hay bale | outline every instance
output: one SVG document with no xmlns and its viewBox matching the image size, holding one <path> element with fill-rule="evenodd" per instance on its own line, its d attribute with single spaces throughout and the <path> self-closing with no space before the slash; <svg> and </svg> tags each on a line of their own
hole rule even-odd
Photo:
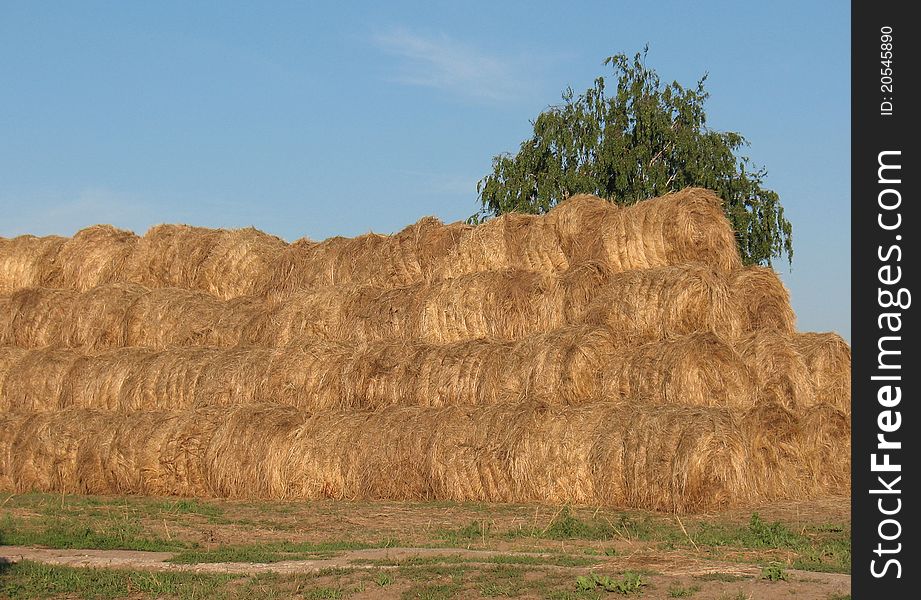
<svg viewBox="0 0 921 600">
<path fill-rule="evenodd" d="M 98 408 L 125 410 L 172 409 L 268 402 L 314 410 L 374 409 L 390 406 L 482 405 L 530 400 L 554 404 L 583 404 L 601 400 L 640 402 L 652 405 L 676 404 L 750 407 L 754 393 L 748 368 L 731 349 L 710 333 L 647 343 L 622 338 L 604 326 L 575 325 L 509 342 L 489 338 L 434 345 L 416 341 L 382 340 L 359 345 L 306 339 L 283 348 L 175 348 L 157 351 L 130 347 L 86 356 L 76 350 L 60 386 L 49 391 L 38 367 L 23 384 L 35 387 L 31 395 L 21 390 L 15 398 L 0 398 L 15 410 L 35 406 L 23 403 L 20 398 L 41 395 L 43 409 Z M 31 352 L 37 357 L 47 356 L 44 350 Z M 0 380 L 7 376 L 0 361 Z M 60 362 L 61 351 L 53 354 Z"/>
<path fill-rule="evenodd" d="M 137 245 L 139 238 L 133 232 L 121 230 L 109 225 L 96 225 L 80 230 L 63 244 L 58 256 L 61 271 L 55 281 L 45 283 L 50 287 L 58 287 L 86 291 L 98 285 L 122 281 L 126 263 Z"/>
<path fill-rule="evenodd" d="M 750 440 L 750 446 L 752 451 L 748 468 L 753 476 L 752 481 L 757 487 L 754 494 L 773 500 L 785 498 L 807 498 L 815 495 L 816 487 L 801 445 L 801 423 L 796 413 L 789 410 L 771 394 L 763 394 L 745 413 L 736 413 L 745 437 Z"/>
<path fill-rule="evenodd" d="M 5 382 L 9 373 L 13 371 L 17 362 L 22 359 L 28 351 L 24 349 L 18 348 L 0 346 L 0 407 L 8 410 L 9 407 L 5 400 L 4 389 Z"/>
<path fill-rule="evenodd" d="M 612 274 L 601 289 L 597 289 L 595 298 L 580 318 L 587 323 L 604 324 L 617 331 L 652 339 L 664 339 L 671 335 L 680 335 L 698 332 L 713 332 L 728 340 L 738 336 L 741 330 L 740 319 L 737 308 L 733 304 L 725 278 L 717 271 L 703 264 L 645 269 Z M 576 313 L 569 318 L 579 318 Z"/>
<path fill-rule="evenodd" d="M 604 398 L 634 402 L 643 401 L 650 404 L 682 404 L 731 408 L 743 410 L 750 409 L 757 400 L 755 377 L 750 367 L 731 345 L 712 333 L 699 333 L 659 341 L 640 343 L 621 343 L 604 364 Z"/>
<path fill-rule="evenodd" d="M 476 408 L 395 408 L 383 411 L 305 413 L 295 408 L 261 405 L 222 409 L 114 414 L 104 411 L 68 410 L 47 414 L 0 414 L 0 453 L 11 452 L 18 460 L 4 463 L 0 479 L 12 482 L 14 490 L 187 495 L 260 498 L 441 499 L 449 500 L 574 503 L 686 512 L 745 505 L 760 498 L 758 484 L 749 480 L 750 442 L 730 412 L 717 409 L 678 407 L 647 408 L 610 403 L 554 408 L 536 402 Z M 777 479 L 783 473 L 762 473 Z"/>
<path fill-rule="evenodd" d="M 850 414 L 839 410 L 836 406 L 820 402 L 814 405 L 801 416 L 801 425 L 799 443 L 802 452 L 801 460 L 807 464 L 813 484 L 826 493 L 832 495 L 849 495 L 851 474 L 851 423 Z"/>
<path fill-rule="evenodd" d="M 760 487 L 757 495 L 774 500 L 786 498 L 806 499 L 830 495 L 849 494 L 850 468 L 850 421 L 841 412 L 825 404 L 819 403 L 794 413 L 768 397 L 743 414 L 742 427 L 751 442 L 752 452 L 750 465 L 755 481 Z"/>
<path fill-rule="evenodd" d="M 257 280 L 286 247 L 286 243 L 276 237 L 265 234 L 253 228 L 230 230 L 164 224 L 153 227 L 140 239 L 126 266 L 125 277 L 127 281 L 153 288 L 165 288 L 172 287 L 203 291 L 224 299 L 252 293 Z"/>
<path fill-rule="evenodd" d="M 702 262 L 722 272 L 727 272 L 742 266 L 732 227 L 725 215 L 722 200 L 711 191 L 699 188 L 687 188 L 678 192 L 636 203 L 621 210 L 611 211 L 604 215 L 602 234 L 606 261 L 614 272 L 696 262 Z"/>
<path fill-rule="evenodd" d="M 804 359 L 793 343 L 791 336 L 769 331 L 762 330 L 748 333 L 735 341 L 735 349 L 750 368 L 755 378 L 755 384 L 762 392 L 764 402 L 773 402 L 797 413 L 815 404 L 816 400 L 815 387 Z"/>
<path fill-rule="evenodd" d="M 220 328 L 219 323 L 228 316 L 224 314 L 229 304 L 202 292 L 172 288 L 150 289 L 134 301 L 125 314 L 125 342 L 127 346 L 140 346 L 157 349 L 174 347 L 231 346 L 237 343 L 240 332 Z"/>
<path fill-rule="evenodd" d="M 70 317 L 75 305 L 81 299 L 81 294 L 77 291 L 42 288 L 24 288 L 14 292 L 8 299 L 7 307 L 0 315 L 0 344 L 25 348 L 34 348 L 63 345 Z"/>
<path fill-rule="evenodd" d="M 832 333 L 801 333 L 793 335 L 793 344 L 804 360 L 811 379 L 814 383 L 817 402 L 828 404 L 848 416 L 851 414 L 851 348 L 839 335 Z"/>
<path fill-rule="evenodd" d="M 775 272 L 769 268 L 757 266 L 749 266 L 733 272 L 730 285 L 733 299 L 742 318 L 742 330 L 747 331 L 762 329 L 791 335 L 795 330 L 795 315 L 790 302 L 789 293 Z"/>
<path fill-rule="evenodd" d="M 552 221 L 543 216 L 507 213 L 466 231 L 452 252 L 442 257 L 437 268 L 438 277 L 449 278 L 479 272 L 506 269 L 520 269 L 549 273 L 567 269 L 569 263 L 561 245 L 561 239 Z"/>
<path fill-rule="evenodd" d="M 392 338 L 441 344 L 484 337 L 513 340 L 572 324 L 584 323 L 609 326 L 621 335 L 649 339 L 709 331 L 731 339 L 740 331 L 738 311 L 731 301 L 725 280 L 717 271 L 700 264 L 610 274 L 600 263 L 587 263 L 557 275 L 518 270 L 484 272 L 397 288 L 374 286 L 341 286 L 298 292 L 283 302 L 267 306 L 257 297 L 242 297 L 223 302 L 205 293 L 171 288 L 146 289 L 138 286 L 100 286 L 83 294 L 57 290 L 24 290 L 16 293 L 12 320 L 5 322 L 0 315 L 0 334 L 22 347 L 49 345 L 105 348 L 120 344 L 158 348 L 177 346 L 232 346 L 238 343 L 271 347 L 307 338 L 374 341 Z M 123 295 L 126 301 L 105 300 Z M 65 314 L 73 310 L 72 322 Z"/>
<path fill-rule="evenodd" d="M 57 258 L 67 238 L 56 236 L 37 237 L 32 235 L 23 235 L 13 238 L 0 237 L 0 293 L 5 294 L 11 293 L 19 289 L 47 285 L 58 277 L 60 267 Z"/>
<path fill-rule="evenodd" d="M 135 284 L 118 283 L 98 286 L 74 297 L 70 307 L 70 313 L 62 328 L 61 336 L 53 345 L 74 348 L 81 348 L 87 351 L 96 351 L 127 346 L 131 343 L 128 337 L 128 316 L 135 304 L 149 293 L 148 289 Z"/>
<path fill-rule="evenodd" d="M 241 229 L 221 230 L 209 253 L 202 263 L 195 288 L 223 299 L 229 299 L 253 294 L 257 281 L 288 245 L 280 238 L 266 234 L 252 227 Z"/>
<path fill-rule="evenodd" d="M 560 246 L 571 265 L 591 261 L 600 261 L 607 264 L 603 235 L 604 223 L 609 214 L 624 210 L 621 206 L 593 195 L 579 194 L 562 201 L 547 214 L 546 218 L 557 230 L 560 240 Z"/>
<path fill-rule="evenodd" d="M 80 355 L 67 350 L 42 349 L 24 353 L 14 364 L 8 364 L 9 369 L 5 374 L 2 391 L 0 395 L 0 406 L 8 410 L 29 411 L 49 411 L 57 409 L 56 401 L 67 380 L 68 374 Z"/>
</svg>

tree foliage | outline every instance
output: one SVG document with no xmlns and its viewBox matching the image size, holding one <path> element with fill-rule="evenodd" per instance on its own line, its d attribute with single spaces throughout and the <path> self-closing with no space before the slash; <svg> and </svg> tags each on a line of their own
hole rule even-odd
<svg viewBox="0 0 921 600">
<path fill-rule="evenodd" d="M 770 264 L 772 258 L 784 255 L 792 261 L 792 227 L 786 218 L 777 193 L 763 186 L 767 172 L 737 152 L 748 144 L 740 133 L 714 131 L 707 128 L 704 104 L 709 95 L 705 88 L 706 74 L 694 88 L 685 88 L 676 82 L 664 86 L 655 71 L 645 66 L 645 50 L 631 58 L 621 54 L 606 58 L 604 65 L 611 66 L 618 79 L 613 94 L 607 92 L 605 76 L 598 77 L 591 88 L 576 97 L 571 88 L 563 93 L 563 105 L 550 107 L 533 122 L 533 137 L 523 142 L 517 155 L 502 154 L 493 158 L 493 171 L 477 183 L 482 209 L 470 219 L 474 222 L 508 212 L 544 213 L 571 194 L 591 193 L 626 205 L 693 185 L 714 190 L 726 201 L 725 211 L 736 232 L 739 249 L 745 264 Z"/>
</svg>

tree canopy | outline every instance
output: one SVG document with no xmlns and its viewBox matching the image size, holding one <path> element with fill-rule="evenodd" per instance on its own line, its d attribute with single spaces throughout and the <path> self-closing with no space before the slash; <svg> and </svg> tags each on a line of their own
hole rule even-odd
<svg viewBox="0 0 921 600">
<path fill-rule="evenodd" d="M 544 213 L 570 195 L 589 192 L 625 205 L 694 185 L 712 189 L 724 199 L 727 216 L 734 228 L 739 249 L 745 264 L 770 264 L 773 258 L 784 256 L 792 261 L 792 226 L 785 216 L 777 193 L 763 186 L 767 171 L 738 152 L 749 144 L 740 133 L 713 131 L 707 127 L 704 105 L 709 93 L 705 90 L 706 74 L 691 88 L 685 88 L 676 81 L 664 86 L 655 71 L 645 66 L 646 50 L 630 58 L 622 53 L 605 59 L 604 65 L 612 67 L 617 80 L 613 93 L 609 95 L 605 76 L 598 76 L 593 86 L 577 97 L 570 87 L 563 94 L 563 105 L 549 107 L 533 121 L 533 136 L 522 143 L 517 155 L 503 154 L 494 157 L 492 172 L 477 183 L 481 210 L 470 218 L 475 222 L 508 212 Z"/>
</svg>

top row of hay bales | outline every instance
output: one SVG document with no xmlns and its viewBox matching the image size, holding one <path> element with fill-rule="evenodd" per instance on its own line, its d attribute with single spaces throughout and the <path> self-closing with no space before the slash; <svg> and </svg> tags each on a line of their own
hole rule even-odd
<svg viewBox="0 0 921 600">
<path fill-rule="evenodd" d="M 394 287 L 500 269 L 518 269 L 551 274 L 588 261 L 598 261 L 614 272 L 700 262 L 726 272 L 741 266 L 735 239 L 719 198 L 708 190 L 689 188 L 682 191 L 625 207 L 588 195 L 575 196 L 544 215 L 507 214 L 476 227 L 460 223 L 446 225 L 429 216 L 393 235 L 368 234 L 352 238 L 334 237 L 318 243 L 304 238 L 290 244 L 252 228 L 234 230 L 210 229 L 180 225 L 157 225 L 141 236 L 103 224 L 81 230 L 71 238 L 23 236 L 10 239 L 0 238 L 0 294 L 31 287 L 67 288 L 85 291 L 102 284 L 134 283 L 153 288 L 172 287 L 199 290 L 226 300 L 247 294 L 279 298 L 298 291 L 334 285 L 365 284 Z"/>
</svg>

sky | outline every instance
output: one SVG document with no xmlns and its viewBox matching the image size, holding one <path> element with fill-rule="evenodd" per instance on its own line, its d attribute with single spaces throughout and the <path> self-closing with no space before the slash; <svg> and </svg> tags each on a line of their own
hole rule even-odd
<svg viewBox="0 0 921 600">
<path fill-rule="evenodd" d="M 618 53 L 633 54 L 649 44 L 647 63 L 665 80 L 691 86 L 707 72 L 709 127 L 742 133 L 750 143 L 744 154 L 768 170 L 766 186 L 778 192 L 794 231 L 794 259 L 773 265 L 789 288 L 801 331 L 835 331 L 850 339 L 850 16 L 847 2 L 793 2 L 463 2 L 314 3 L 298 2 L 0 2 L 0 237 L 26 233 L 70 235 L 89 224 L 108 223 L 141 233 L 156 223 L 180 222 L 209 227 L 256 227 L 288 240 L 396 231 L 428 214 L 450 223 L 477 211 L 476 182 L 489 172 L 493 155 L 513 151 L 531 134 L 531 120 L 550 105 L 560 104 L 563 89 L 585 90 L 604 69 L 603 58 Z"/>
</svg>

